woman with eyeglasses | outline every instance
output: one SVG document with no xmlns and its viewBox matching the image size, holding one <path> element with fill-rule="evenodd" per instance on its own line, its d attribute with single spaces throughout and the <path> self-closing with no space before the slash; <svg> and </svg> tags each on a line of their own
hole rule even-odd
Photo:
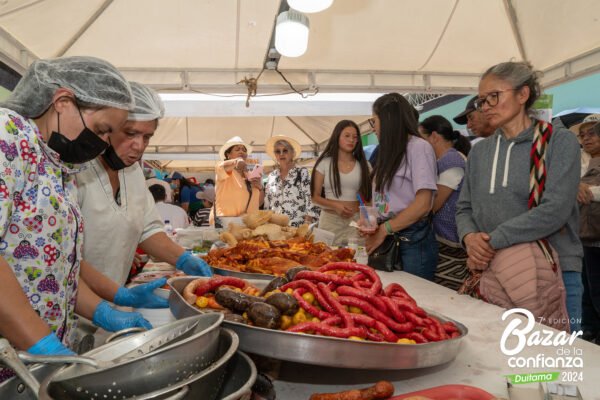
<svg viewBox="0 0 600 400">
<path fill-rule="evenodd" d="M 578 235 L 578 215 L 576 199 L 580 174 L 579 145 L 574 135 L 567 130 L 536 119 L 532 114 L 532 107 L 541 92 L 537 74 L 527 62 L 506 62 L 491 67 L 483 74 L 479 84 L 479 93 L 475 105 L 482 112 L 491 125 L 497 127 L 496 132 L 473 147 L 470 153 L 462 189 L 457 206 L 456 220 L 460 239 L 467 249 L 469 268 L 485 269 L 495 256 L 497 250 L 546 238 L 557 253 L 567 296 L 567 306 L 572 330 L 578 329 L 581 317 L 582 285 L 581 279 L 582 247 Z M 544 159 L 532 158 L 532 154 L 544 154 Z"/>
<path fill-rule="evenodd" d="M 264 208 L 288 216 L 291 226 L 297 227 L 304 223 L 312 224 L 319 217 L 319 208 L 312 204 L 310 189 L 310 175 L 306 168 L 296 166 L 296 159 L 300 156 L 301 146 L 296 140 L 282 135 L 271 136 L 265 145 L 266 151 L 276 163 L 276 168 L 269 174 L 265 188 L 265 195 Z"/>
<path fill-rule="evenodd" d="M 582 275 L 583 285 L 582 319 L 583 339 L 600 344 L 600 114 L 593 114 L 586 117 L 581 124 L 571 128 L 577 135 L 582 147 L 582 151 L 587 157 L 582 173 L 578 198 L 580 210 L 580 238 L 583 244 L 584 259 Z M 582 165 L 584 160 L 582 156 Z"/>
<path fill-rule="evenodd" d="M 341 245 L 348 241 L 349 234 L 353 231 L 349 226 L 359 209 L 358 194 L 367 202 L 371 200 L 371 190 L 369 176 L 369 167 L 362 146 L 359 127 L 356 123 L 350 120 L 343 120 L 337 123 L 325 149 L 315 163 L 311 179 L 311 188 L 312 202 L 322 208 L 319 220 L 319 228 L 335 234 L 333 245 Z"/>
<path fill-rule="evenodd" d="M 431 145 L 418 135 L 418 113 L 405 97 L 397 93 L 389 93 L 378 98 L 373 105 L 374 130 L 379 140 L 379 152 L 372 172 L 373 188 L 373 204 L 378 208 L 381 219 L 377 230 L 368 236 L 366 242 L 367 252 L 372 255 L 384 242 L 389 235 L 402 236 L 398 257 L 393 263 L 394 267 L 429 280 L 433 281 L 438 259 L 438 248 L 431 222 L 430 213 L 437 186 L 437 173 L 435 153 Z"/>
</svg>

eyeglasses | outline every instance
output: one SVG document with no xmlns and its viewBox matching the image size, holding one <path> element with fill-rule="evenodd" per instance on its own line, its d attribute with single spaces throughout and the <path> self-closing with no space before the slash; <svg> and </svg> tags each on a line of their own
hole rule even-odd
<svg viewBox="0 0 600 400">
<path fill-rule="evenodd" d="M 367 120 L 371 128 L 374 128 L 375 126 L 375 118 L 373 117 L 369 117 L 371 118 L 367 118 L 369 119 Z"/>
<path fill-rule="evenodd" d="M 285 149 L 280 149 L 274 150 L 274 152 L 276 155 L 287 154 L 288 154 L 288 149 L 283 148 Z"/>
<path fill-rule="evenodd" d="M 594 129 L 589 129 L 585 131 L 580 131 L 580 132 L 577 136 L 580 141 L 582 141 L 586 138 L 588 137 L 592 138 L 592 137 L 596 136 L 596 131 L 595 133 Z"/>
<path fill-rule="evenodd" d="M 517 89 L 507 89 L 505 90 L 494 91 L 489 93 L 484 97 L 476 99 L 474 103 L 475 109 L 481 111 L 485 102 L 491 107 L 495 107 L 499 101 L 500 93 L 516 90 Z"/>
</svg>

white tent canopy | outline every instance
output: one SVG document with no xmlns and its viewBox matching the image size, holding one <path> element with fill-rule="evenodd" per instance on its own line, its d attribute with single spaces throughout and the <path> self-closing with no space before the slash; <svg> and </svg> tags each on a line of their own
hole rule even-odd
<svg viewBox="0 0 600 400">
<path fill-rule="evenodd" d="M 549 86 L 600 70 L 600 0 L 336 0 L 328 10 L 310 16 L 309 50 L 299 58 L 280 58 L 277 67 L 296 88 L 313 90 L 318 87 L 321 92 L 377 92 L 474 93 L 480 75 L 489 65 L 508 60 L 527 60 L 544 73 L 543 84 Z M 33 59 L 75 55 L 92 55 L 106 59 L 121 69 L 129 79 L 148 84 L 164 92 L 198 92 L 214 94 L 246 94 L 246 88 L 240 80 L 258 77 L 266 61 L 275 19 L 281 4 L 278 0 L 5 0 L 0 2 L 0 60 L 21 73 Z M 197 146 L 218 146 L 231 136 L 238 135 L 260 146 L 272 133 L 295 135 L 307 149 L 326 138 L 337 121 L 348 115 L 361 122 L 370 111 L 327 112 L 323 107 L 319 114 L 296 114 L 248 115 L 248 111 L 233 112 L 227 116 L 199 116 L 191 110 L 188 119 L 166 119 L 151 144 L 155 150 L 168 151 L 164 146 L 186 146 L 186 152 Z M 258 80 L 258 94 L 290 93 L 290 87 L 275 70 L 265 70 Z M 245 115 L 235 119 L 230 115 Z"/>
</svg>

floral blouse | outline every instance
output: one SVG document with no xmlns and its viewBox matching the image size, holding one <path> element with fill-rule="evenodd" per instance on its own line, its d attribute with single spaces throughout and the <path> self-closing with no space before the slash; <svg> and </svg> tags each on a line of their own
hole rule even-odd
<svg viewBox="0 0 600 400">
<path fill-rule="evenodd" d="M 74 173 L 79 171 L 69 168 L 59 160 L 59 156 L 45 144 L 35 123 L 8 109 L 0 108 L 0 255 L 10 266 L 29 300 L 32 307 L 66 345 L 70 344 L 69 333 L 74 332 L 75 315 L 74 315 L 83 242 L 83 225 L 74 191 Z M 4 302 L 11 300 L 3 298 Z"/>
<path fill-rule="evenodd" d="M 290 225 L 297 227 L 304 223 L 305 214 L 318 220 L 320 213 L 320 209 L 316 206 L 312 204 L 310 189 L 310 176 L 307 169 L 303 167 L 293 167 L 288 173 L 284 181 L 282 182 L 279 168 L 270 173 L 265 188 L 265 196 L 264 205 L 265 209 L 269 209 L 282 214 L 288 215 L 290 221 Z"/>
</svg>

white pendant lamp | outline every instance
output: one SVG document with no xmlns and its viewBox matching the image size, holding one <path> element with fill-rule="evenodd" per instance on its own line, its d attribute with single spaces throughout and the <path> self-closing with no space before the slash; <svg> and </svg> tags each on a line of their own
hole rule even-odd
<svg viewBox="0 0 600 400">
<path fill-rule="evenodd" d="M 306 52 L 308 44 L 309 28 L 309 22 L 306 16 L 294 10 L 290 10 L 285 12 L 280 13 L 276 20 L 275 43 L 275 47 L 280 54 L 287 57 L 298 57 L 302 55 Z"/>
<path fill-rule="evenodd" d="M 304 13 L 316 13 L 324 10 L 330 7 L 334 0 L 287 0 L 289 6 L 295 10 Z"/>
</svg>

